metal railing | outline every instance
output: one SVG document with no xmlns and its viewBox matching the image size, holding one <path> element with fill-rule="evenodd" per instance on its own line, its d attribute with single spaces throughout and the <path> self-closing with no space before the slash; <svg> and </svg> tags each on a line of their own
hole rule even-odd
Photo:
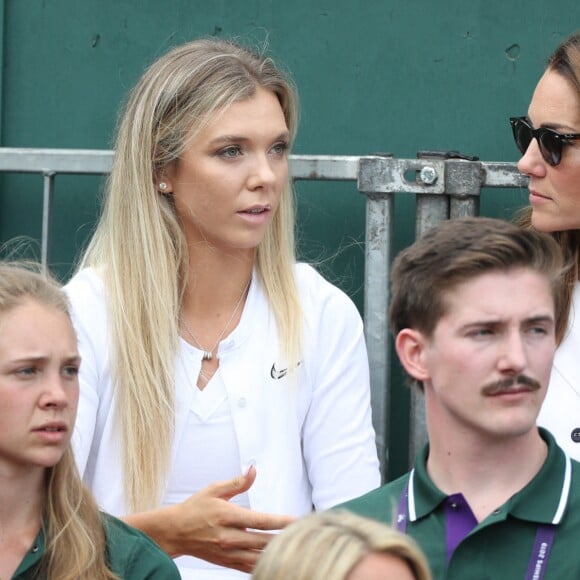
<svg viewBox="0 0 580 580">
<path fill-rule="evenodd" d="M 371 392 L 373 419 L 383 478 L 388 475 L 388 424 L 390 397 L 390 356 L 388 339 L 389 267 L 391 261 L 394 217 L 393 195 L 397 193 L 417 194 L 416 235 L 420 236 L 428 229 L 443 220 L 463 216 L 478 215 L 481 188 L 519 188 L 527 186 L 527 178 L 518 172 L 515 163 L 483 162 L 473 158 L 465 158 L 455 153 L 423 152 L 415 159 L 398 159 L 388 155 L 354 156 L 294 155 L 290 157 L 292 177 L 297 180 L 355 181 L 358 189 L 366 198 L 364 321 L 371 372 Z M 54 190 L 54 179 L 57 174 L 108 174 L 112 166 L 113 152 L 108 150 L 73 150 L 0 148 L 0 172 L 39 173 L 44 178 L 41 256 L 44 265 L 48 263 L 50 247 L 50 228 Z M 411 398 L 411 415 L 409 457 L 411 461 L 426 439 L 425 413 L 422 397 L 413 391 Z"/>
</svg>

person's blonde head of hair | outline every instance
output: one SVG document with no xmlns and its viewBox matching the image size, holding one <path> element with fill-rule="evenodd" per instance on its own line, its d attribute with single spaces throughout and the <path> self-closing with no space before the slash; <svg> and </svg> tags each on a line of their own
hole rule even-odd
<svg viewBox="0 0 580 580">
<path fill-rule="evenodd" d="M 106 562 L 106 540 L 100 513 L 90 493 L 82 483 L 69 445 L 58 463 L 46 470 L 42 519 L 42 524 L 45 536 L 46 551 L 41 561 L 39 576 L 48 580 L 101 579 L 113 579 L 117 577 L 108 569 Z M 8 312 L 28 302 L 33 301 L 64 314 L 70 319 L 68 301 L 59 284 L 47 274 L 40 273 L 38 266 L 30 263 L 5 263 L 0 263 L 0 319 Z"/>
<path fill-rule="evenodd" d="M 116 391 L 117 413 L 123 434 L 125 498 L 130 509 L 136 511 L 157 506 L 168 470 L 174 418 L 174 364 L 178 341 L 178 319 L 186 281 L 198 273 L 189 271 L 188 248 L 171 196 L 159 191 L 164 172 L 178 161 L 188 144 L 210 118 L 232 104 L 252 97 L 260 86 L 278 97 L 292 139 L 297 127 L 297 96 L 291 80 L 266 56 L 227 40 L 208 38 L 187 43 L 172 50 L 152 64 L 143 75 L 130 95 L 118 128 L 115 160 L 108 184 L 104 211 L 81 265 L 97 267 L 103 272 L 107 293 L 112 343 L 112 373 Z M 291 360 L 297 359 L 301 332 L 300 308 L 293 270 L 295 260 L 293 196 L 289 180 L 278 210 L 255 254 L 256 270 L 275 315 L 283 349 Z"/>
<path fill-rule="evenodd" d="M 345 580 L 353 568 L 368 554 L 385 554 L 397 557 L 406 563 L 416 580 L 430 580 L 431 576 L 424 556 L 411 538 L 382 523 L 345 511 L 338 510 L 311 514 L 291 524 L 278 536 L 271 541 L 261 556 L 252 576 L 254 580 L 329 580 Z"/>
</svg>

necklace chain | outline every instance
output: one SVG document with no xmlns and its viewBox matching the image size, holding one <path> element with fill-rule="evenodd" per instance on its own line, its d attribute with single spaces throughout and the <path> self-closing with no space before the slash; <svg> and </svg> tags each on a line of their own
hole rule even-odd
<svg viewBox="0 0 580 580">
<path fill-rule="evenodd" d="M 245 286 L 239 298 L 234 307 L 230 317 L 219 335 L 215 344 L 210 350 L 205 349 L 200 342 L 195 336 L 184 318 L 181 318 L 181 322 L 182 326 L 197 347 L 203 351 L 202 362 L 205 360 L 212 360 L 215 352 L 226 331 L 234 318 L 248 290 L 251 283 L 251 277 Z"/>
</svg>

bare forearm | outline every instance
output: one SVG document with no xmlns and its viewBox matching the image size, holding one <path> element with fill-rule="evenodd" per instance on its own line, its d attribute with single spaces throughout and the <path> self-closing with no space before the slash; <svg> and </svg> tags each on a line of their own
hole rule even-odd
<svg viewBox="0 0 580 580">
<path fill-rule="evenodd" d="M 145 533 L 151 538 L 166 552 L 172 557 L 176 557 L 182 555 L 177 548 L 177 543 L 174 534 L 175 530 L 171 524 L 173 512 L 177 506 L 168 506 L 144 512 L 123 516 L 121 519 L 129 525 Z"/>
</svg>

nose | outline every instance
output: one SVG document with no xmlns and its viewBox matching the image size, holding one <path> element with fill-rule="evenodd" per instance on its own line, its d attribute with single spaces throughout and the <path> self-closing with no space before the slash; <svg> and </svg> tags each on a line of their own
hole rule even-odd
<svg viewBox="0 0 580 580">
<path fill-rule="evenodd" d="M 517 167 L 520 172 L 527 175 L 537 177 L 542 177 L 546 175 L 546 168 L 547 164 L 541 154 L 538 142 L 536 138 L 533 138 L 524 154 L 518 162 Z"/>
<path fill-rule="evenodd" d="M 257 154 L 254 159 L 248 180 L 248 186 L 250 190 L 253 190 L 263 188 L 267 188 L 275 184 L 276 180 L 276 174 L 272 165 L 272 161 L 267 154 Z"/>
<path fill-rule="evenodd" d="M 498 368 L 502 373 L 511 375 L 520 373 L 526 368 L 528 359 L 524 340 L 520 332 L 515 331 L 506 335 L 501 345 L 501 350 L 498 362 Z"/>
<path fill-rule="evenodd" d="M 40 403 L 41 407 L 46 409 L 50 408 L 59 409 L 64 409 L 69 405 L 71 394 L 73 387 L 70 382 L 66 383 L 60 375 L 47 377 L 44 385 L 42 394 L 40 398 Z"/>
</svg>

